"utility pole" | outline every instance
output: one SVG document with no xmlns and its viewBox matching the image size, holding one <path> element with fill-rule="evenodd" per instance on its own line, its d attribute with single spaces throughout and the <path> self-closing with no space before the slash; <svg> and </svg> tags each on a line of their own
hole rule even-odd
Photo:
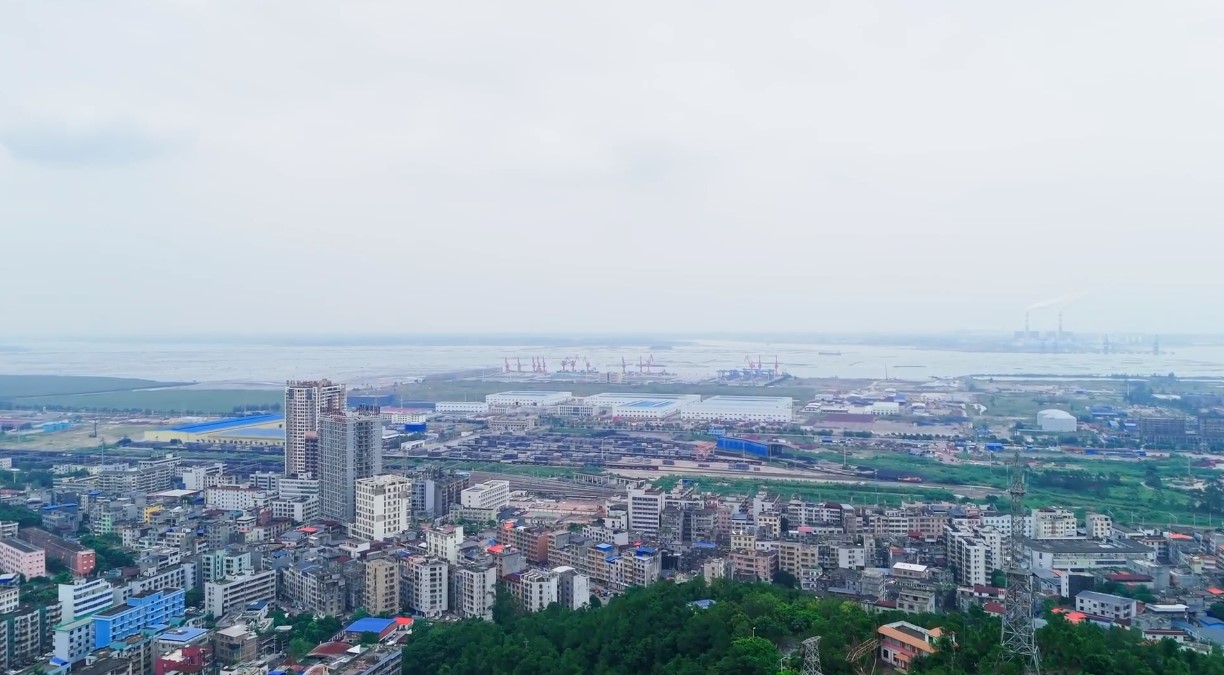
<svg viewBox="0 0 1224 675">
<path fill-rule="evenodd" d="M 1011 533 L 1008 540 L 1006 570 L 1006 589 L 1001 637 L 1002 648 L 1001 659 L 1021 663 L 1024 675 L 1041 675 L 1040 654 L 1035 640 L 1034 611 L 1034 587 L 1030 561 L 1026 559 L 1019 538 L 1023 530 L 1023 500 L 1026 493 L 1025 480 L 1025 467 L 1018 449 L 1014 457 L 1013 473 L 1009 490 L 1011 498 Z"/>
</svg>

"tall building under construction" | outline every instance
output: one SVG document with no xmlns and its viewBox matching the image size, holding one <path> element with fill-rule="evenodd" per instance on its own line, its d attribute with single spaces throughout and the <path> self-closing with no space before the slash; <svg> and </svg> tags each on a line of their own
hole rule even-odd
<svg viewBox="0 0 1224 675">
<path fill-rule="evenodd" d="M 285 418 L 285 474 L 290 477 L 319 478 L 319 444 L 318 439 L 319 421 L 322 414 L 329 411 L 344 411 L 346 402 L 346 386 L 325 379 L 314 381 L 290 381 L 286 383 L 284 408 Z"/>
</svg>

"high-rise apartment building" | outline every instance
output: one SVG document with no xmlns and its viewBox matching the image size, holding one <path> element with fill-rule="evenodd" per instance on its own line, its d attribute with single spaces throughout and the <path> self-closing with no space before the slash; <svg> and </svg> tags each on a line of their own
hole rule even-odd
<svg viewBox="0 0 1224 675">
<path fill-rule="evenodd" d="M 478 618 L 491 621 L 493 617 L 492 609 L 496 596 L 496 566 L 491 563 L 462 563 L 451 569 L 451 589 L 450 608 L 464 618 Z"/>
<path fill-rule="evenodd" d="M 662 512 L 665 506 L 665 493 L 661 490 L 650 488 L 641 489 L 637 488 L 631 488 L 627 491 L 628 501 L 628 529 L 632 532 L 650 536 L 655 535 L 659 532 Z"/>
<path fill-rule="evenodd" d="M 418 613 L 427 617 L 436 618 L 448 610 L 449 582 L 448 566 L 445 561 L 421 556 L 415 556 L 405 561 L 406 571 L 404 579 L 406 604 Z"/>
<path fill-rule="evenodd" d="M 1078 520 L 1073 512 L 1057 508 L 1032 509 L 1032 539 L 1068 539 L 1077 538 Z"/>
<path fill-rule="evenodd" d="M 320 418 L 323 413 L 331 411 L 344 411 L 346 402 L 346 387 L 342 384 L 336 384 L 326 380 L 312 381 L 290 381 L 286 383 L 284 411 L 285 415 L 285 474 L 289 476 L 318 477 L 320 468 L 319 464 L 320 440 L 318 432 Z"/>
<path fill-rule="evenodd" d="M 428 553 L 455 565 L 459 558 L 459 548 L 464 540 L 464 534 L 463 527 L 447 525 L 439 528 L 431 528 L 426 533 L 426 541 Z"/>
<path fill-rule="evenodd" d="M 353 411 L 340 411 L 324 413 L 319 419 L 320 461 L 320 509 L 322 518 L 352 523 L 356 517 L 355 484 L 358 479 L 371 477 L 382 473 L 382 425 L 377 407 L 364 407 Z"/>
<path fill-rule="evenodd" d="M 378 616 L 392 615 L 399 612 L 400 602 L 399 573 L 396 563 L 387 559 L 375 559 L 366 563 L 363 593 L 364 601 L 364 609 L 370 614 Z"/>
<path fill-rule="evenodd" d="M 384 474 L 367 478 L 357 479 L 355 486 L 355 519 L 351 534 L 356 537 L 367 540 L 380 541 L 400 534 L 409 528 L 409 513 L 411 498 L 411 481 L 407 477 L 393 474 Z"/>
</svg>

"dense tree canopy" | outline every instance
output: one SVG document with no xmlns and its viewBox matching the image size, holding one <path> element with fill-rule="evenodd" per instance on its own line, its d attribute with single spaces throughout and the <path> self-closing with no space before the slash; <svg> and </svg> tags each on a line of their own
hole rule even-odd
<svg viewBox="0 0 1224 675">
<path fill-rule="evenodd" d="M 934 675 L 1014 672 L 1006 664 L 999 666 L 999 621 L 977 610 L 963 615 L 870 615 L 853 602 L 818 597 L 773 585 L 718 582 L 711 587 L 699 581 L 686 584 L 663 583 L 633 590 L 602 608 L 573 612 L 554 607 L 536 614 L 506 616 L 496 623 L 471 620 L 450 624 L 420 622 L 404 653 L 404 675 L 600 675 L 657 673 L 663 675 L 774 675 L 782 667 L 798 672 L 801 666 L 801 640 L 819 634 L 824 672 L 831 675 L 857 672 L 846 656 L 854 647 L 874 637 L 877 625 L 902 618 L 928 627 L 941 626 L 956 636 L 956 646 L 947 645 L 938 655 L 916 665 L 915 672 Z M 1039 635 L 1046 672 L 1056 674 L 1135 675 L 1224 675 L 1224 655 L 1203 656 L 1182 650 L 1170 642 L 1146 645 L 1135 631 L 1105 631 L 1090 625 L 1072 625 L 1055 616 Z M 711 598 L 717 603 L 705 610 L 690 606 L 691 600 Z M 866 656 L 868 673 L 872 656 Z"/>
</svg>

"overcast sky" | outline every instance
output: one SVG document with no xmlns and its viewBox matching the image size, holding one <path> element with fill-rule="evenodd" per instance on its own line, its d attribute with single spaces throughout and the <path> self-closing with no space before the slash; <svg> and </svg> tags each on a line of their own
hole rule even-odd
<svg viewBox="0 0 1224 675">
<path fill-rule="evenodd" d="M 1065 295 L 1082 296 L 1064 308 L 1068 330 L 1222 331 L 1224 200 L 1224 4 L 1217 2 L 663 2 L 29 2 L 0 4 L 0 337 L 8 333 L 562 331 L 1018 329 L 1026 306 Z M 1034 311 L 1032 323 L 1052 329 L 1056 309 Z"/>
</svg>

